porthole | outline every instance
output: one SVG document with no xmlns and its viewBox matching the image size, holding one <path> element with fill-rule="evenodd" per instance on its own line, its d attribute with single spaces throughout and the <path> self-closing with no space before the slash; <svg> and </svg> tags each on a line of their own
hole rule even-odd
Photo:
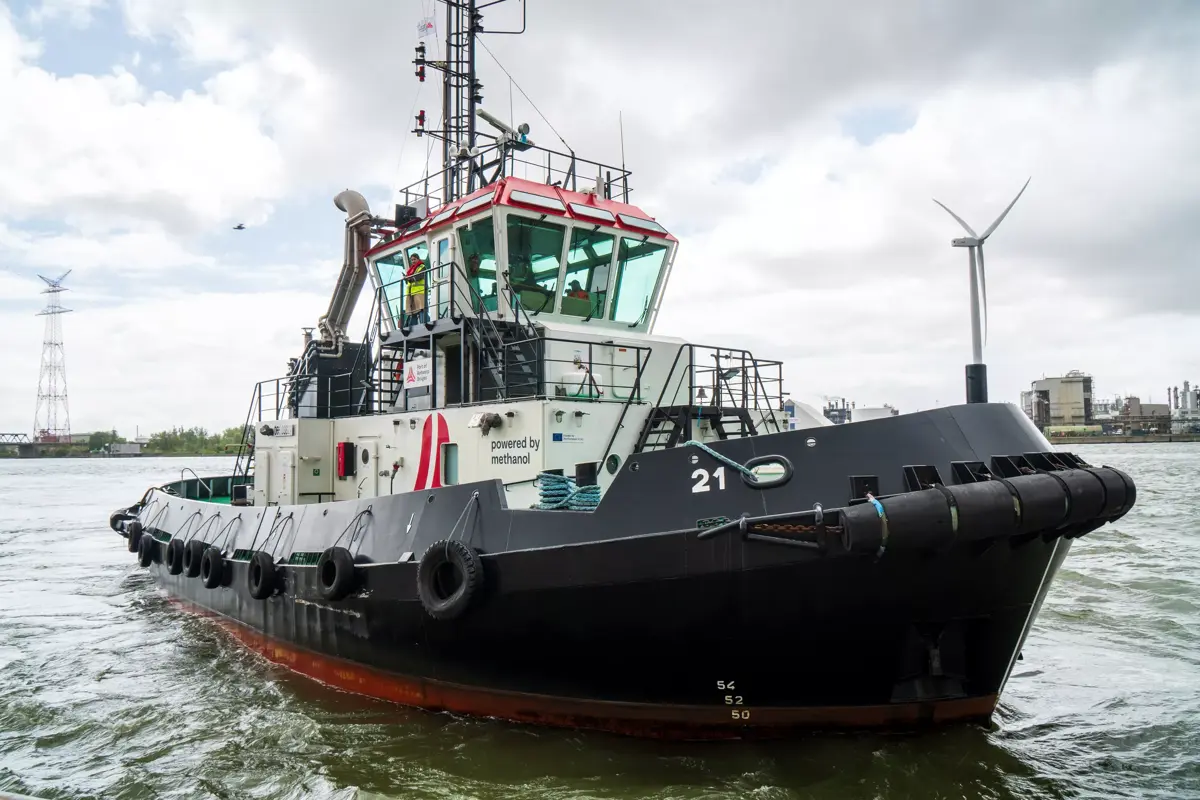
<svg viewBox="0 0 1200 800">
<path fill-rule="evenodd" d="M 620 457 L 615 453 L 608 456 L 605 462 L 605 467 L 609 474 L 615 475 L 621 464 Z"/>
</svg>

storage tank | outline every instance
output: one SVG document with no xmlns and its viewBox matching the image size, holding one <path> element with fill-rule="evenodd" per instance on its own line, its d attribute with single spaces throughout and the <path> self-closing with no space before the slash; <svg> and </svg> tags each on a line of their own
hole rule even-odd
<svg viewBox="0 0 1200 800">
<path fill-rule="evenodd" d="M 885 405 L 880 407 L 854 407 L 851 412 L 850 421 L 855 422 L 864 421 L 898 415 L 899 411 L 889 405 Z"/>
</svg>

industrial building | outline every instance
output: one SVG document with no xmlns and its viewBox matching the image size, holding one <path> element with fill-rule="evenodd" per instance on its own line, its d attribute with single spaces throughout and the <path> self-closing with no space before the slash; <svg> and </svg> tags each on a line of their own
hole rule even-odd
<svg viewBox="0 0 1200 800">
<path fill-rule="evenodd" d="M 1172 400 L 1171 421 L 1171 433 L 1178 434 L 1189 434 L 1200 433 L 1200 387 L 1192 388 L 1190 381 L 1184 381 L 1182 395 L 1178 386 L 1172 387 L 1172 392 L 1170 396 Z"/>
<path fill-rule="evenodd" d="M 834 424 L 842 424 L 899 415 L 899 410 L 888 404 L 878 407 L 857 407 L 855 403 L 839 397 L 835 398 L 825 397 L 826 402 L 821 411 L 824 417 Z M 790 399 L 784 402 L 784 410 L 789 418 L 789 428 L 793 430 L 797 429 L 797 411 L 798 404 Z"/>
<path fill-rule="evenodd" d="M 1032 382 L 1030 390 L 1021 394 L 1022 408 L 1038 428 L 1044 430 L 1048 427 L 1077 426 L 1089 426 L 1094 424 L 1092 400 L 1093 388 L 1092 377 L 1078 370 L 1072 370 L 1064 376 L 1044 378 Z"/>
<path fill-rule="evenodd" d="M 1032 383 L 1030 390 L 1020 394 L 1023 411 L 1046 436 L 1102 434 L 1126 435 L 1200 432 L 1200 387 L 1194 390 L 1186 380 L 1181 393 L 1178 387 L 1168 387 L 1168 403 L 1143 403 L 1138 396 L 1117 396 L 1110 399 L 1093 398 L 1093 378 L 1080 370 L 1073 370 L 1062 377 L 1045 377 Z"/>
</svg>

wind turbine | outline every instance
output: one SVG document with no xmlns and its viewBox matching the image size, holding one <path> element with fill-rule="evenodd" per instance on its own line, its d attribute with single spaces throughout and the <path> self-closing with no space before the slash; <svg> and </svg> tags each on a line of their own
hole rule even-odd
<svg viewBox="0 0 1200 800">
<path fill-rule="evenodd" d="M 976 233 L 964 220 L 935 198 L 933 200 L 957 221 L 970 236 L 952 239 L 951 246 L 968 248 L 969 253 L 972 342 L 972 363 L 966 366 L 967 403 L 987 403 L 986 366 L 983 362 L 982 345 L 986 338 L 986 326 L 987 304 L 983 244 L 1008 214 L 1029 184 L 1031 176 L 1016 196 L 982 235 Z M 982 298 L 983 325 L 982 336 L 980 320 L 981 294 Z"/>
</svg>

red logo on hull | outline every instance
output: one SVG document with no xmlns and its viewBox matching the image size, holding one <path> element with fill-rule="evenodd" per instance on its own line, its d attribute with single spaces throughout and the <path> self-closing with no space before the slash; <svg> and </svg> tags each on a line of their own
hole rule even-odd
<svg viewBox="0 0 1200 800">
<path fill-rule="evenodd" d="M 448 424 L 441 412 L 435 412 L 424 420 L 422 431 L 421 455 L 414 490 L 421 490 L 441 487 L 441 446 L 449 442 Z"/>
</svg>

